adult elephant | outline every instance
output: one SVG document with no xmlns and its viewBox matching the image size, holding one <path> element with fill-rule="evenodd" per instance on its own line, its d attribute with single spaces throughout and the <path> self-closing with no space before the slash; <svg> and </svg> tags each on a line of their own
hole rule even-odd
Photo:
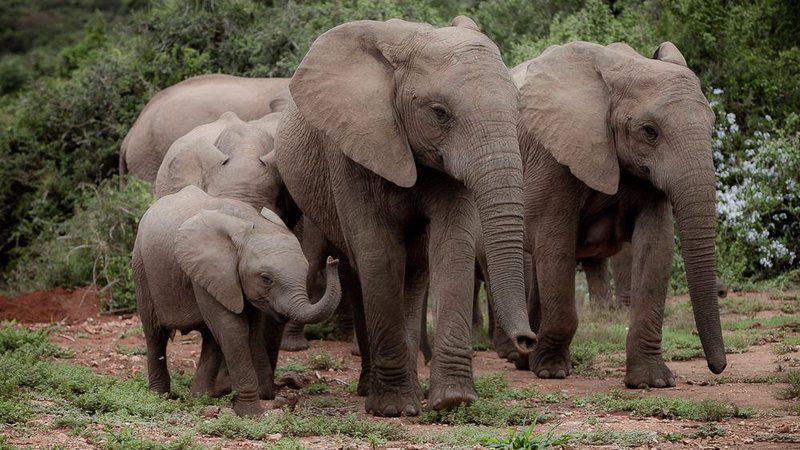
<svg viewBox="0 0 800 450">
<path fill-rule="evenodd" d="M 149 101 L 123 140 L 120 151 L 119 166 L 120 184 L 124 183 L 124 178 L 128 172 L 146 181 L 155 181 L 161 163 L 170 146 L 179 138 L 200 125 L 216 121 L 225 111 L 231 111 L 244 121 L 251 121 L 262 117 L 271 112 L 280 111 L 288 100 L 288 78 L 246 78 L 220 74 L 198 76 L 182 81 L 159 92 Z"/>
<path fill-rule="evenodd" d="M 674 376 L 661 358 L 661 333 L 665 301 L 673 251 L 673 212 L 677 222 L 689 289 L 697 327 L 710 371 L 719 374 L 727 367 L 718 311 L 715 271 L 715 175 L 711 151 L 711 135 L 714 117 L 697 79 L 674 44 L 662 43 L 651 58 L 642 57 L 626 44 L 601 45 L 577 42 L 548 48 L 542 55 L 511 70 L 520 91 L 520 139 L 525 171 L 525 209 L 526 245 L 533 256 L 534 285 L 529 305 L 534 329 L 538 327 L 539 343 L 526 364 L 541 378 L 563 378 L 570 373 L 569 345 L 578 325 L 574 284 L 576 259 L 608 257 L 618 252 L 623 242 L 631 242 L 631 261 L 636 270 L 630 275 L 631 319 L 627 339 L 626 386 L 634 388 L 675 386 Z"/>
<path fill-rule="evenodd" d="M 422 393 L 416 377 L 416 357 L 422 300 L 430 277 L 430 294 L 438 308 L 428 407 L 437 410 L 476 400 L 471 368 L 470 324 L 473 283 L 463 280 L 472 280 L 475 262 L 474 241 L 480 219 L 499 322 L 523 354 L 529 352 L 537 339 L 529 327 L 525 305 L 522 259 L 522 166 L 517 138 L 517 91 L 494 43 L 478 31 L 472 20 L 458 16 L 449 27 L 439 28 L 400 20 L 351 22 L 331 29 L 315 41 L 289 84 L 292 100 L 284 111 L 276 141 L 276 161 L 287 188 L 303 213 L 317 224 L 331 243 L 344 252 L 355 274 L 343 280 L 345 290 L 352 290 L 363 367 L 358 391 L 366 396 L 365 409 L 372 414 L 390 416 L 419 414 Z"/>
</svg>

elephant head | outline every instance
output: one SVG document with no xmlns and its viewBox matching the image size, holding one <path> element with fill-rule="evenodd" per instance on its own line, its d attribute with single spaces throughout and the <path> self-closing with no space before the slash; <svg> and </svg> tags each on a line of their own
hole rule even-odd
<svg viewBox="0 0 800 450">
<path fill-rule="evenodd" d="M 257 208 L 265 207 L 276 208 L 282 184 L 271 154 L 274 145 L 272 135 L 263 124 L 272 123 L 267 119 L 278 114 L 270 114 L 256 121 L 244 122 L 234 112 L 226 112 L 215 122 L 197 127 L 173 143 L 165 157 L 156 179 L 155 192 L 157 198 L 176 192 L 188 185 L 194 185 L 217 197 L 240 200 Z"/>
<path fill-rule="evenodd" d="M 200 286 L 230 311 L 237 314 L 242 313 L 245 299 L 260 310 L 267 311 L 272 310 L 293 320 L 303 323 L 319 322 L 328 318 L 337 307 L 341 294 L 338 275 L 338 261 L 328 258 L 326 272 L 326 291 L 317 303 L 310 302 L 306 289 L 306 279 L 308 265 L 297 239 L 285 226 L 275 213 L 265 208 L 256 222 L 240 218 L 241 214 L 235 210 L 204 210 L 188 219 L 180 226 L 176 240 L 176 258 L 182 269 L 196 286 Z"/>
<path fill-rule="evenodd" d="M 478 30 L 470 19 L 458 16 L 449 27 L 439 28 L 400 20 L 351 22 L 331 29 L 316 40 L 298 68 L 290 84 L 291 95 L 301 116 L 354 162 L 400 188 L 413 187 L 422 165 L 442 172 L 459 181 L 473 192 L 482 227 L 492 291 L 498 306 L 498 321 L 522 352 L 528 352 L 535 343 L 535 335 L 530 331 L 525 304 L 522 256 L 522 168 L 516 130 L 518 94 L 495 44 Z"/>
<path fill-rule="evenodd" d="M 621 172 L 646 180 L 666 195 L 672 206 L 677 223 L 696 323 L 710 370 L 720 374 L 726 366 L 718 306 L 715 273 L 715 173 L 712 158 L 712 132 L 714 116 L 695 76 L 676 47 L 670 42 L 661 43 L 652 58 L 644 58 L 626 44 L 614 44 L 608 47 L 584 42 L 550 47 L 539 57 L 524 64 L 526 71 L 520 86 L 521 110 L 520 134 L 548 152 L 590 188 L 613 196 L 617 191 Z"/>
</svg>

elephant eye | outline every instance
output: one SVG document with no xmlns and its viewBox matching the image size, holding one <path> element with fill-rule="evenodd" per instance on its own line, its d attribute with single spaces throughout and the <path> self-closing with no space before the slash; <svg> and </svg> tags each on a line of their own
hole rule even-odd
<svg viewBox="0 0 800 450">
<path fill-rule="evenodd" d="M 274 283 L 273 279 L 266 273 L 261 273 L 260 275 L 265 285 L 270 286 Z"/>
<path fill-rule="evenodd" d="M 645 136 L 650 142 L 655 141 L 658 137 L 658 132 L 654 126 L 650 125 L 646 125 L 644 126 L 643 127 L 643 131 L 645 135 Z"/>
<path fill-rule="evenodd" d="M 441 124 L 445 124 L 450 121 L 451 115 L 447 107 L 438 103 L 436 103 L 430 106 L 436 117 L 437 121 Z"/>
</svg>

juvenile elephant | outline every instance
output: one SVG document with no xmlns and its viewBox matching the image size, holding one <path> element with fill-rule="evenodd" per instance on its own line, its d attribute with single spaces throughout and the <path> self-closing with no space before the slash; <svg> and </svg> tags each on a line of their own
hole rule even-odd
<svg viewBox="0 0 800 450">
<path fill-rule="evenodd" d="M 274 213 L 264 208 L 261 215 L 252 207 L 239 201 L 214 197 L 191 185 L 176 193 L 160 198 L 144 215 L 139 226 L 132 257 L 137 303 L 147 344 L 147 363 L 149 386 L 154 392 L 165 393 L 171 388 L 166 359 L 166 346 L 172 330 L 184 332 L 199 330 L 203 336 L 203 348 L 192 388 L 194 394 L 214 391 L 217 372 L 224 358 L 236 395 L 232 406 L 238 415 L 255 415 L 261 412 L 259 398 L 273 398 L 273 374 L 281 325 L 285 317 L 302 322 L 318 322 L 327 318 L 337 306 L 340 296 L 337 261 L 330 259 L 327 266 L 327 289 L 320 301 L 313 305 L 309 300 L 305 285 L 308 267 L 297 240 Z M 264 340 L 264 326 L 274 326 L 275 339 L 269 343 Z"/>
<path fill-rule="evenodd" d="M 470 330 L 473 282 L 474 260 L 474 241 L 480 220 L 499 322 L 522 353 L 529 352 L 536 340 L 529 327 L 525 305 L 522 259 L 522 168 L 517 137 L 517 91 L 494 43 L 478 31 L 472 20 L 458 16 L 450 27 L 439 28 L 400 20 L 351 22 L 331 29 L 315 41 L 289 84 L 292 100 L 284 110 L 276 140 L 276 160 L 287 189 L 304 214 L 316 223 L 330 242 L 345 254 L 354 274 L 343 278 L 345 290 L 353 293 L 353 305 L 362 360 L 359 394 L 367 395 L 364 408 L 375 416 L 417 415 L 421 406 L 421 391 L 417 379 L 416 366 L 422 298 L 430 281 L 430 294 L 438 308 L 428 405 L 432 409 L 448 408 L 476 399 L 472 376 Z"/>
<path fill-rule="evenodd" d="M 274 130 L 281 113 L 270 114 L 256 121 L 244 122 L 234 113 L 229 111 L 221 115 L 216 121 L 196 127 L 171 145 L 163 160 L 155 181 L 154 191 L 157 198 L 177 192 L 189 185 L 194 185 L 215 197 L 228 198 L 242 201 L 257 209 L 266 207 L 280 214 L 282 204 L 281 197 L 282 183 L 274 162 L 273 147 L 273 133 L 269 132 L 269 123 Z"/>
<path fill-rule="evenodd" d="M 231 111 L 246 121 L 258 119 L 272 112 L 280 111 L 288 100 L 288 78 L 247 78 L 218 74 L 198 76 L 182 81 L 159 92 L 149 101 L 123 140 L 120 151 L 119 166 L 120 183 L 124 183 L 124 176 L 129 172 L 146 181 L 154 182 L 163 159 L 172 143 L 199 125 L 216 121 L 225 111 Z"/>
<path fill-rule="evenodd" d="M 643 57 L 625 44 L 600 45 L 578 42 L 548 48 L 542 55 L 511 70 L 520 91 L 520 143 L 525 169 L 525 209 L 526 245 L 533 256 L 534 285 L 529 303 L 533 327 L 539 330 L 539 344 L 526 362 L 540 378 L 562 378 L 570 373 L 569 345 L 578 324 L 574 297 L 574 276 L 577 259 L 608 257 L 618 252 L 623 242 L 631 242 L 632 271 L 630 284 L 631 318 L 627 341 L 626 386 L 633 388 L 675 386 L 674 376 L 661 358 L 661 333 L 665 300 L 673 250 L 673 212 L 676 219 L 696 323 L 710 371 L 720 374 L 726 366 L 715 283 L 715 175 L 711 152 L 711 135 L 714 117 L 697 79 L 674 44 L 662 43 L 651 59 Z"/>
</svg>

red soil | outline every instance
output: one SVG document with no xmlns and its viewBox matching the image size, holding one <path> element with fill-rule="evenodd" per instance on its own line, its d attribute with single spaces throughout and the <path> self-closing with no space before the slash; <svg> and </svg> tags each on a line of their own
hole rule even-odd
<svg viewBox="0 0 800 450">
<path fill-rule="evenodd" d="M 37 291 L 20 295 L 15 297 L 0 297 L 0 320 L 15 320 L 20 323 L 42 323 L 63 322 L 71 324 L 82 322 L 89 318 L 98 317 L 100 313 L 100 296 L 95 288 L 78 288 L 76 289 L 59 289 L 43 291 Z"/>
</svg>

